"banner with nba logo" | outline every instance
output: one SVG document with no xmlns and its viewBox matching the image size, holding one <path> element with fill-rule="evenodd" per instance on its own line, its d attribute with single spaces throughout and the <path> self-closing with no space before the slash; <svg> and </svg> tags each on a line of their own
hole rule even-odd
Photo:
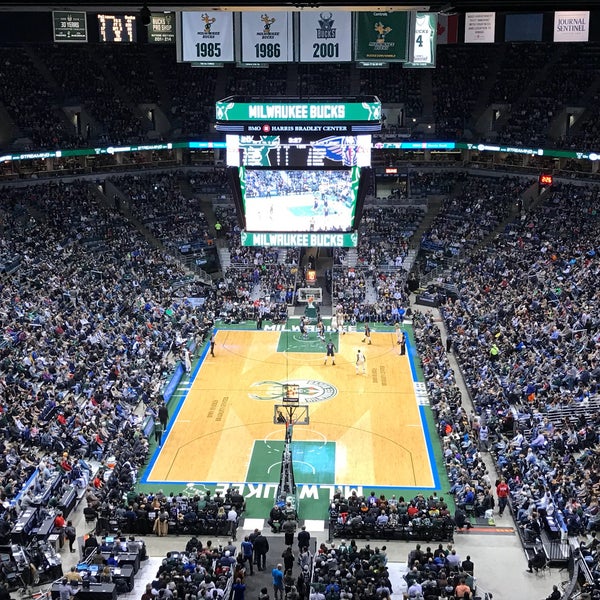
<svg viewBox="0 0 600 600">
<path fill-rule="evenodd" d="M 408 12 L 362 12 L 356 13 L 356 28 L 355 60 L 360 61 L 374 61 L 403 62 L 408 60 Z"/>
<path fill-rule="evenodd" d="M 242 62 L 248 63 L 259 62 L 263 63 L 280 62 L 290 62 L 294 61 L 293 49 L 292 13 L 266 10 L 254 12 L 245 12 L 241 13 L 242 33 Z"/>
<path fill-rule="evenodd" d="M 323 10 L 323 11 L 300 12 L 300 62 L 348 62 L 352 60 L 352 38 L 351 34 L 352 18 L 352 13 L 348 12 Z"/>
</svg>

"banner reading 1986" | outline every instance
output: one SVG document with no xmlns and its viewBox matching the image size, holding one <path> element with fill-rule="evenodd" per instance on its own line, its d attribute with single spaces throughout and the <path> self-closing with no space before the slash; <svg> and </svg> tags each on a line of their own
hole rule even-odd
<svg viewBox="0 0 600 600">
<path fill-rule="evenodd" d="M 182 61 L 187 62 L 209 63 L 214 62 L 234 62 L 233 14 L 219 11 L 196 11 L 194 12 L 182 12 L 182 25 L 181 30 L 182 36 Z"/>
<path fill-rule="evenodd" d="M 352 60 L 352 39 L 350 34 L 352 22 L 352 13 L 348 12 L 323 10 L 314 12 L 300 12 L 300 62 L 346 62 Z"/>
<path fill-rule="evenodd" d="M 293 62 L 293 42 L 292 13 L 265 10 L 257 12 L 243 12 L 241 16 L 242 28 L 242 62 Z"/>
<path fill-rule="evenodd" d="M 408 12 L 358 12 L 356 16 L 356 34 L 355 57 L 356 61 L 367 61 L 378 60 L 391 62 L 396 61 L 408 61 Z"/>
</svg>

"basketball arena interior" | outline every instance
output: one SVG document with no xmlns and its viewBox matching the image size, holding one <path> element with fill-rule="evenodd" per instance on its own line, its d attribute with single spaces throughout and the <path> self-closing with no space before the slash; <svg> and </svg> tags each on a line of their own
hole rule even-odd
<svg viewBox="0 0 600 600">
<path fill-rule="evenodd" d="M 600 361 L 600 3 L 483 0 L 479 2 L 359 4 L 264 1 L 213 6 L 188 2 L 134 3 L 110 1 L 60 4 L 0 2 L 0 598 L 150 600 L 221 598 L 228 600 L 531 599 L 600 599 L 599 411 Z"/>
</svg>

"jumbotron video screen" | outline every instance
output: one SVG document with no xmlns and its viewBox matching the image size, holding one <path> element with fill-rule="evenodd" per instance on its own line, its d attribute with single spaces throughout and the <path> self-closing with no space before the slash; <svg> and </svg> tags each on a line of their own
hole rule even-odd
<svg viewBox="0 0 600 600">
<path fill-rule="evenodd" d="M 348 232 L 354 229 L 360 177 L 360 170 L 357 166 L 346 169 L 314 169 L 310 170 L 262 169 L 251 169 L 239 166 L 238 172 L 245 218 L 246 231 L 279 232 Z"/>
</svg>

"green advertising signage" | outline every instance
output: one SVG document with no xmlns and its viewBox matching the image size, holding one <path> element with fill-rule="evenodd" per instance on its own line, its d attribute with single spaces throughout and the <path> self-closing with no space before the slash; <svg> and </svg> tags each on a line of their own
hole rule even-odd
<svg viewBox="0 0 600 600">
<path fill-rule="evenodd" d="M 263 232 L 247 232 L 243 231 L 241 234 L 241 246 L 281 247 L 357 247 L 358 236 L 357 232 L 346 233 L 330 232 L 313 233 Z"/>
<path fill-rule="evenodd" d="M 373 61 L 404 62 L 408 60 L 408 27 L 409 23 L 408 12 L 360 12 L 356 14 L 355 43 L 355 61 Z"/>
<path fill-rule="evenodd" d="M 321 122 L 360 121 L 381 121 L 381 104 L 378 100 L 369 102 L 330 102 L 285 102 L 282 98 L 282 102 L 241 102 L 224 100 L 216 102 L 216 121 L 317 121 Z"/>
<path fill-rule="evenodd" d="M 176 21 L 174 12 L 159 12 L 161 13 L 152 12 L 150 16 L 150 22 L 148 26 L 148 42 L 151 43 L 162 44 L 175 43 L 176 30 Z"/>
</svg>

